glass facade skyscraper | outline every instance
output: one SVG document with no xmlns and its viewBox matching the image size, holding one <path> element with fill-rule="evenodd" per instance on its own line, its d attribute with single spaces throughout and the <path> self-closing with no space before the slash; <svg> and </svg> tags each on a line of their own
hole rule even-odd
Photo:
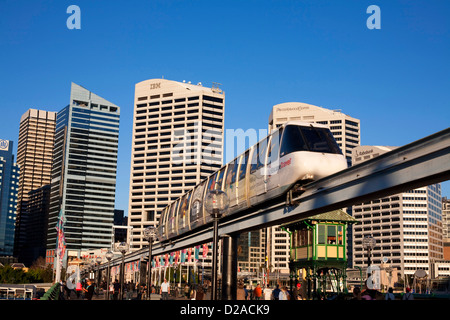
<svg viewBox="0 0 450 320">
<path fill-rule="evenodd" d="M 56 224 L 61 210 L 66 218 L 65 229 L 66 250 L 86 250 L 110 247 L 114 214 L 117 163 L 120 108 L 112 103 L 76 84 L 72 83 L 71 88 L 70 104 L 57 113 L 55 133 L 55 143 L 53 153 L 53 161 L 47 243 L 47 263 L 53 263 L 54 252 L 56 245 Z"/>
<path fill-rule="evenodd" d="M 15 226 L 16 216 L 17 197 L 19 177 L 19 166 L 14 161 L 14 156 L 12 152 L 13 148 L 13 143 L 12 141 L 0 139 L 0 256 L 12 256 L 14 251 Z"/>
</svg>

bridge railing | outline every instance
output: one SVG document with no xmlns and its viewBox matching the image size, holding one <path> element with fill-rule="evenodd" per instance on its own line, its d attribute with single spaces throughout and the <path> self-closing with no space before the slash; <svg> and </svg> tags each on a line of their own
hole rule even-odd
<svg viewBox="0 0 450 320">
<path fill-rule="evenodd" d="M 41 300 L 59 300 L 61 286 L 60 283 L 55 283 L 51 288 L 46 291 L 44 295 L 39 299 Z"/>
</svg>

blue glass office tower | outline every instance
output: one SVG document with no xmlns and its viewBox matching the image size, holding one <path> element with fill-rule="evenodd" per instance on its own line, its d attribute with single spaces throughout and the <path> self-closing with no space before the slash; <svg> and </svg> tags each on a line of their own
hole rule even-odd
<svg viewBox="0 0 450 320">
<path fill-rule="evenodd" d="M 54 251 L 56 247 L 56 231 L 55 227 L 61 209 L 66 219 L 65 229 L 66 250 L 73 250 L 82 251 L 110 247 L 114 214 L 120 108 L 77 84 L 72 83 L 71 88 L 70 104 L 57 113 L 55 132 L 55 144 L 53 152 L 53 160 L 47 242 L 47 263 L 53 264 Z"/>
<path fill-rule="evenodd" d="M 19 175 L 19 167 L 14 161 L 14 156 L 12 153 L 13 145 L 12 141 L 0 139 L 0 256 L 12 256 L 14 249 L 14 239 L 16 214 L 17 198 Z"/>
</svg>

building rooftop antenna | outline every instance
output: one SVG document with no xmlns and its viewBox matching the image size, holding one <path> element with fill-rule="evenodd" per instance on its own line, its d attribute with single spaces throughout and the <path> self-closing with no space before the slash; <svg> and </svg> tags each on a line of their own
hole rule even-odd
<svg viewBox="0 0 450 320">
<path fill-rule="evenodd" d="M 222 90 L 218 87 L 223 84 L 216 82 L 212 82 L 212 86 L 211 90 L 214 92 L 222 93 Z"/>
</svg>

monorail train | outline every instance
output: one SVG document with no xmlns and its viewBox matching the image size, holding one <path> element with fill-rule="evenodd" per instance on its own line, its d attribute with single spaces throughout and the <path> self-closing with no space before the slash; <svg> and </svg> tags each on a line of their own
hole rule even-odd
<svg viewBox="0 0 450 320">
<path fill-rule="evenodd" d="M 158 226 L 159 240 L 163 242 L 199 228 L 210 223 L 212 219 L 202 204 L 205 196 L 209 190 L 220 189 L 228 194 L 229 204 L 227 216 L 239 214 L 252 207 L 260 205 L 267 201 L 283 196 L 289 191 L 308 182 L 322 178 L 347 168 L 347 161 L 327 126 L 319 124 L 296 121 L 291 121 L 282 125 L 276 130 L 204 180 L 192 189 L 163 209 Z"/>
</svg>

